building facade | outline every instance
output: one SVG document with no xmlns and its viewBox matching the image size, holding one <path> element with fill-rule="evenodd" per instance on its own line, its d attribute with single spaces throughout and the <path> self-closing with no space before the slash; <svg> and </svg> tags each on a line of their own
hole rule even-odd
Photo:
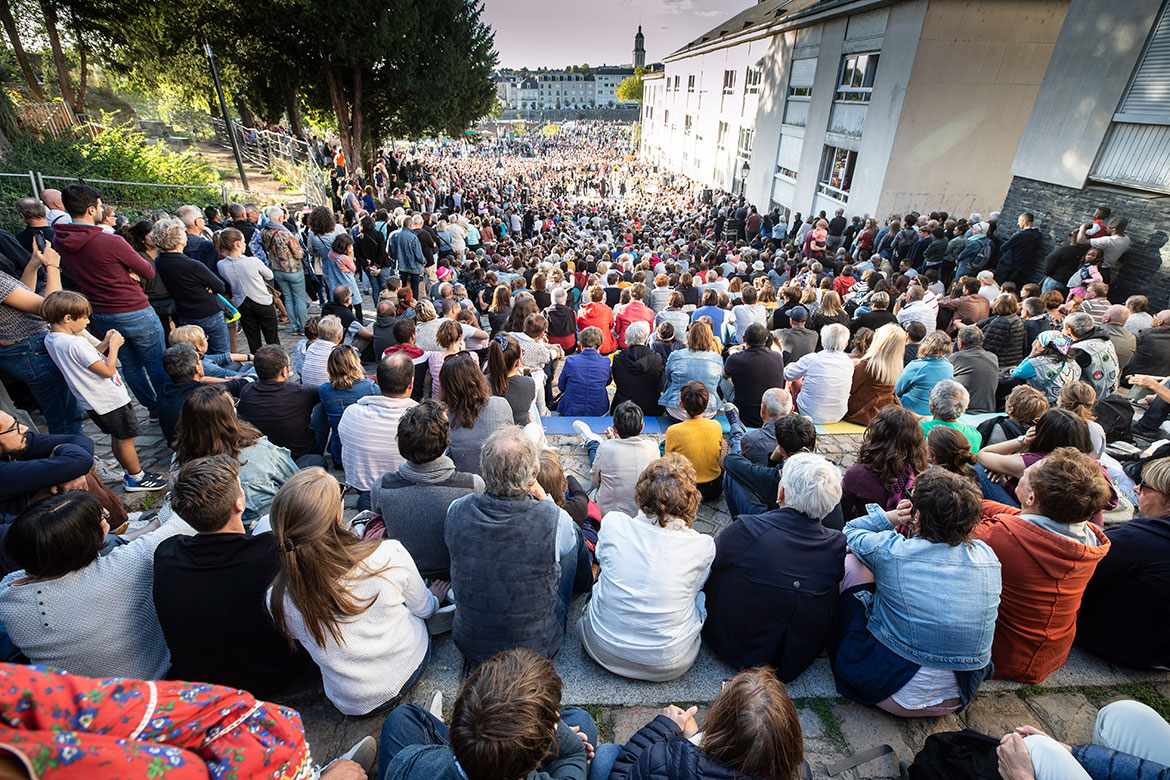
<svg viewBox="0 0 1170 780">
<path fill-rule="evenodd" d="M 713 186 L 743 194 L 755 204 L 804 213 L 842 208 L 853 214 L 876 214 L 911 209 L 988 212 L 1002 203 L 1010 181 L 1010 168 L 1068 6 L 1068 0 L 1035 0 L 1019 4 L 1004 0 L 851 0 L 764 0 L 666 57 L 662 80 L 649 79 L 643 106 L 642 151 L 649 158 Z"/>
<path fill-rule="evenodd" d="M 610 66 L 604 65 L 583 72 L 572 70 L 547 70 L 535 71 L 503 69 L 494 74 L 498 98 L 506 110 L 541 110 L 627 108 L 636 105 L 636 101 L 620 101 L 616 92 L 622 80 L 633 75 L 635 68 L 645 66 L 644 36 L 639 25 L 634 41 L 633 65 Z"/>
<path fill-rule="evenodd" d="M 1128 219 L 1131 248 L 1123 258 L 1122 272 L 1113 280 L 1109 298 L 1118 302 L 1131 294 L 1146 294 L 1157 309 L 1165 308 L 1170 290 L 1170 129 L 1170 2 L 1160 0 L 1113 3 L 1102 0 L 1072 0 L 1012 165 L 1010 185 L 1003 208 L 1003 225 L 1014 231 L 1014 216 L 1026 211 L 1035 214 L 1048 251 L 1067 242 L 1069 229 L 1089 219 L 1098 206 Z M 1110 34 L 1104 35 L 1086 20 L 1109 19 Z"/>
</svg>

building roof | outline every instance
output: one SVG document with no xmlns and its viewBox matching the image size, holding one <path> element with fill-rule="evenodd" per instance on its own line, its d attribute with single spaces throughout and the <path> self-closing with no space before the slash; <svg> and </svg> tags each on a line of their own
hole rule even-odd
<svg viewBox="0 0 1170 780">
<path fill-rule="evenodd" d="M 539 88 L 538 82 L 530 76 L 523 80 L 520 84 L 520 89 L 532 89 L 534 90 Z"/>
<path fill-rule="evenodd" d="M 762 0 L 757 3 L 726 20 L 712 29 L 668 55 L 668 59 L 687 53 L 691 50 L 716 42 L 720 39 L 736 35 L 750 29 L 761 29 L 790 20 L 794 16 L 813 9 L 817 6 L 830 7 L 844 4 L 839 0 Z"/>
<path fill-rule="evenodd" d="M 601 66 L 592 69 L 595 74 L 600 75 L 613 75 L 628 76 L 633 75 L 634 71 L 633 67 L 609 66 Z"/>
</svg>

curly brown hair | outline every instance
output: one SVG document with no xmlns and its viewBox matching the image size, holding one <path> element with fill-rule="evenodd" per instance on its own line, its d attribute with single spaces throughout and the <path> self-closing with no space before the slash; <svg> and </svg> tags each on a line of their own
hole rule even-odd
<svg viewBox="0 0 1170 780">
<path fill-rule="evenodd" d="M 916 415 L 900 406 L 890 405 L 882 409 L 870 423 L 865 432 L 857 463 L 866 466 L 886 489 L 890 488 L 898 478 L 904 475 L 907 469 L 916 475 L 927 468 L 927 452 L 925 435 Z"/>
<path fill-rule="evenodd" d="M 678 453 L 669 453 L 649 463 L 636 482 L 635 495 L 636 504 L 648 517 L 655 520 L 660 526 L 665 527 L 669 518 L 678 518 L 684 521 L 688 528 L 692 526 L 701 499 L 694 467 L 686 457 Z"/>
<path fill-rule="evenodd" d="M 1067 523 L 1086 521 L 1105 508 L 1111 497 L 1111 488 L 1098 463 L 1089 455 L 1073 447 L 1059 447 L 1027 470 L 1026 479 L 1043 514 L 1056 522 Z"/>
<path fill-rule="evenodd" d="M 982 496 L 977 483 L 939 467 L 933 467 L 921 473 L 916 478 L 912 494 L 912 501 L 918 523 L 917 536 L 932 542 L 946 544 L 953 547 L 970 542 L 971 536 L 982 515 Z"/>
</svg>

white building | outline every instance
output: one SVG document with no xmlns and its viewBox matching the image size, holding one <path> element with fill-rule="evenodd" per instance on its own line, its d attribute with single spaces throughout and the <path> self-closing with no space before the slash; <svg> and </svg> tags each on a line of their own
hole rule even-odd
<svg viewBox="0 0 1170 780">
<path fill-rule="evenodd" d="M 849 214 L 877 214 L 912 209 L 990 212 L 1002 203 L 1011 180 L 1011 166 L 1069 4 L 1069 0 L 883 0 L 763 0 L 666 57 L 664 73 L 645 76 L 641 151 L 649 160 L 718 188 L 744 194 L 753 203 L 801 213 L 845 207 Z"/>
<path fill-rule="evenodd" d="M 501 70 L 494 75 L 498 97 L 507 110 L 540 110 L 627 107 L 635 105 L 637 101 L 620 101 L 617 96 L 617 88 L 624 79 L 634 74 L 634 66 L 613 66 L 601 65 L 585 73 L 560 70 L 533 72 L 525 70 Z M 636 62 L 645 62 L 644 37 L 639 26 L 635 39 L 633 54 Z"/>
</svg>

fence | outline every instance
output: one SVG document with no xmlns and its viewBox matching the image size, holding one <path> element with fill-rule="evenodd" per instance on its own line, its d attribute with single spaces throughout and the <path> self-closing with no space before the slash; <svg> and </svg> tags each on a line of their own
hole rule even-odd
<svg viewBox="0 0 1170 780">
<path fill-rule="evenodd" d="M 234 121 L 230 123 L 230 132 L 234 134 L 242 156 L 247 160 L 260 167 L 271 168 L 281 177 L 295 183 L 305 195 L 306 202 L 317 204 L 327 204 L 330 200 L 329 191 L 321 160 L 316 156 L 308 143 L 292 136 L 256 128 L 247 128 Z M 222 118 L 212 118 L 211 123 L 216 135 L 225 146 L 230 144 L 227 134 L 229 130 Z"/>
<path fill-rule="evenodd" d="M 118 214 L 134 221 L 159 210 L 171 213 L 180 206 L 188 204 L 200 206 L 230 203 L 254 203 L 260 207 L 280 203 L 286 204 L 291 210 L 307 202 L 304 193 L 263 192 L 235 189 L 219 185 L 187 185 L 135 182 L 47 175 L 32 170 L 22 173 L 0 172 L 0 228 L 20 230 L 24 225 L 15 210 L 15 202 L 22 197 L 37 197 L 47 188 L 62 188 L 68 184 L 85 183 L 101 190 L 103 203 L 116 207 Z"/>
<path fill-rule="evenodd" d="M 73 127 L 78 124 L 78 120 L 71 108 L 64 102 L 36 103 L 22 104 L 15 107 L 18 122 L 22 128 L 33 133 L 46 134 L 56 138 L 71 132 Z"/>
</svg>

